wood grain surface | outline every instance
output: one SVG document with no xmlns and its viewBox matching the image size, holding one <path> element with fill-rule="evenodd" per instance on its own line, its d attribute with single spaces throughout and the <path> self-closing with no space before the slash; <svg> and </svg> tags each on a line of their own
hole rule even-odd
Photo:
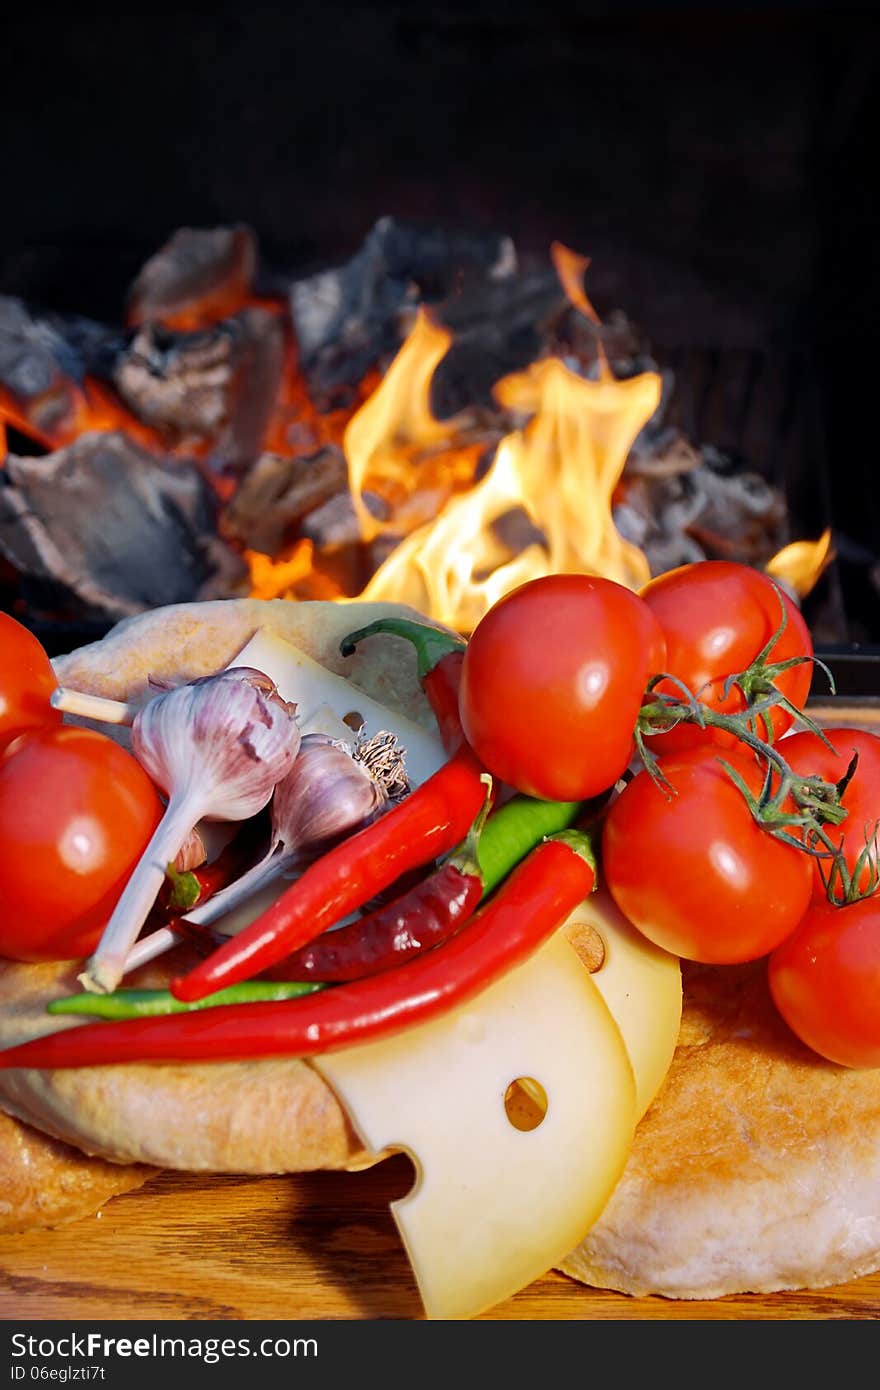
<svg viewBox="0 0 880 1390">
<path fill-rule="evenodd" d="M 98 1215 L 55 1230 L 0 1237 L 0 1319 L 24 1321 L 110 1319 L 160 1320 L 339 1319 L 423 1319 L 420 1299 L 387 1204 L 407 1191 L 413 1174 L 407 1159 L 399 1156 L 358 1174 L 327 1173 L 267 1178 L 202 1177 L 163 1173 L 138 1191 L 111 1200 Z M 880 1319 L 880 1274 L 820 1291 L 735 1296 L 713 1301 L 673 1301 L 655 1297 L 639 1299 L 586 1287 L 560 1274 L 550 1273 L 484 1316 L 493 1320 L 585 1320 Z"/>
</svg>

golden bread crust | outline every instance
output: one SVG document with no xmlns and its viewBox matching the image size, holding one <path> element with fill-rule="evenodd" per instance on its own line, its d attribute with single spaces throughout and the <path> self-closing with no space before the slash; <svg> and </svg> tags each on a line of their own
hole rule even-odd
<svg viewBox="0 0 880 1390">
<path fill-rule="evenodd" d="M 142 1165 L 118 1165 L 96 1158 L 87 1158 L 82 1153 L 0 1113 L 0 1233 L 19 1233 L 30 1229 L 56 1226 L 93 1214 L 110 1198 L 143 1185 L 155 1171 Z"/>
<path fill-rule="evenodd" d="M 679 1043 L 663 1088 L 639 1125 L 626 1170 L 599 1222 L 560 1268 L 583 1282 L 639 1295 L 657 1293 L 680 1298 L 714 1298 L 728 1293 L 817 1287 L 847 1280 L 880 1267 L 880 1070 L 853 1071 L 827 1063 L 798 1042 L 775 1011 L 767 986 L 764 962 L 720 968 L 683 965 L 685 997 Z"/>
<path fill-rule="evenodd" d="M 0 1104 L 8 1113 L 85 1152 L 120 1162 L 135 1162 L 190 1171 L 261 1174 L 363 1165 L 367 1158 L 346 1115 L 326 1083 L 307 1062 L 289 1058 L 273 1058 L 237 1063 L 146 1063 L 47 1071 L 13 1070 L 0 1072 Z M 76 962 L 29 965 L 0 962 L 0 1047 L 63 1027 L 76 1027 L 88 1020 L 45 1014 L 45 1004 L 51 999 L 78 991 Z M 163 987 L 187 962 L 179 951 L 130 976 L 131 985 L 146 988 Z"/>
</svg>

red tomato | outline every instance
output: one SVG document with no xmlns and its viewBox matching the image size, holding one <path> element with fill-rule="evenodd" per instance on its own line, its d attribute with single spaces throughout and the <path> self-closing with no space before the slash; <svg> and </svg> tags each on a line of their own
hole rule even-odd
<svg viewBox="0 0 880 1390">
<path fill-rule="evenodd" d="M 555 575 L 528 582 L 502 598 L 481 620 L 469 640 L 463 661 L 460 692 L 460 712 L 466 737 L 485 767 L 501 780 L 529 795 L 552 800 L 582 800 L 611 787 L 632 757 L 633 733 L 647 681 L 664 666 L 664 642 L 659 626 L 641 599 L 626 587 L 604 578 L 579 575 Z"/>
<path fill-rule="evenodd" d="M 806 729 L 789 735 L 779 743 L 779 751 L 795 772 L 804 776 L 815 774 L 834 784 L 844 777 L 854 753 L 859 755 L 855 774 L 847 786 L 842 801 L 849 814 L 839 826 L 826 826 L 826 833 L 836 845 L 842 844 L 846 865 L 851 873 L 859 856 L 865 851 L 866 842 L 871 843 L 880 823 L 880 738 L 868 731 L 856 728 L 842 727 L 826 730 L 836 752 L 829 750 L 819 737 Z M 826 891 L 818 861 L 814 866 L 814 895 L 825 899 Z M 865 861 L 857 886 L 862 892 L 870 888 L 871 864 Z M 875 872 L 879 869 L 876 850 L 868 856 L 874 863 Z M 829 860 L 822 863 L 826 875 L 832 867 Z"/>
<path fill-rule="evenodd" d="M 708 746 L 684 751 L 659 760 L 663 773 L 676 794 L 669 795 L 642 769 L 611 804 L 603 827 L 602 864 L 609 889 L 621 910 L 646 937 L 675 955 L 709 964 L 737 963 L 761 957 L 778 945 L 795 927 L 810 904 L 813 870 L 809 855 L 778 840 L 755 821 L 743 795 L 719 761 L 722 755 L 757 795 L 765 774 L 751 754 L 735 749 L 722 753 Z"/>
<path fill-rule="evenodd" d="M 642 588 L 641 595 L 662 626 L 667 642 L 667 671 L 678 679 L 707 706 L 723 713 L 735 713 L 746 707 L 742 691 L 735 685 L 725 699 L 723 689 L 726 678 L 745 671 L 769 642 L 782 620 L 782 602 L 787 612 L 787 625 L 768 657 L 771 664 L 797 656 L 812 657 L 813 649 L 811 634 L 796 604 L 764 573 L 745 565 L 723 561 L 706 561 L 686 565 L 660 575 Z M 660 755 L 708 742 L 727 747 L 734 746 L 733 735 L 686 724 L 651 739 L 651 750 Z M 779 675 L 774 684 L 799 710 L 805 704 L 812 680 L 812 662 L 805 660 Z M 793 716 L 778 706 L 769 713 L 775 738 L 792 725 Z M 673 682 L 662 682 L 658 691 L 680 697 Z"/>
<path fill-rule="evenodd" d="M 163 806 L 150 779 L 133 757 L 105 735 L 85 729 L 64 726 L 24 733 L 4 751 L 0 766 L 0 955 L 27 961 L 80 959 L 91 953 L 134 866 L 162 815 Z"/>
<path fill-rule="evenodd" d="M 880 899 L 876 894 L 840 908 L 828 902 L 814 902 L 794 933 L 773 952 L 769 964 L 769 984 L 774 1003 L 790 1028 L 806 1045 L 830 1061 L 852 1068 L 880 1067 Z"/>
<path fill-rule="evenodd" d="M 62 714 L 51 707 L 49 700 L 58 683 L 48 656 L 37 638 L 25 627 L 7 614 L 0 612 L 0 749 L 20 733 L 30 728 L 61 724 Z"/>
</svg>

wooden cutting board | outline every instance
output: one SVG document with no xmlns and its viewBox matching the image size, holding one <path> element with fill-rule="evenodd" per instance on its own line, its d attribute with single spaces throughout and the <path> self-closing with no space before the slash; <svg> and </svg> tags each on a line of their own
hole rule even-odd
<svg viewBox="0 0 880 1390">
<path fill-rule="evenodd" d="M 7 1320 L 85 1320 L 422 1319 L 423 1309 L 387 1204 L 407 1191 L 413 1172 L 407 1160 L 400 1155 L 358 1174 L 327 1173 L 267 1178 L 202 1177 L 162 1174 L 138 1191 L 111 1200 L 100 1214 L 52 1231 L 0 1237 L 0 1318 Z M 880 1319 L 880 1274 L 821 1291 L 736 1296 L 714 1301 L 672 1301 L 654 1297 L 638 1299 L 586 1287 L 553 1272 L 484 1315 L 492 1320 L 801 1319 Z"/>
</svg>

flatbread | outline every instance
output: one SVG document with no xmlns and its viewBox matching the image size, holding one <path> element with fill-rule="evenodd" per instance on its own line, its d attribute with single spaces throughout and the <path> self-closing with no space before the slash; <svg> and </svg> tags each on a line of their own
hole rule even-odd
<svg viewBox="0 0 880 1390">
<path fill-rule="evenodd" d="M 142 1186 L 155 1171 L 147 1167 L 111 1163 L 98 1158 L 87 1158 L 77 1149 L 52 1139 L 0 1112 L 0 1234 L 19 1233 L 34 1228 L 58 1226 L 93 1214 L 110 1198 Z"/>
<path fill-rule="evenodd" d="M 627 1168 L 599 1222 L 560 1268 L 585 1283 L 632 1293 L 687 1298 L 827 1285 L 880 1269 L 880 1070 L 857 1072 L 827 1064 L 796 1042 L 772 1006 L 761 962 L 745 967 L 684 967 L 685 996 L 679 1045 L 667 1080 L 639 1127 Z M 333 1092 L 307 1062 L 282 1058 L 241 1064 L 141 1064 L 52 1072 L 0 1072 L 0 1106 L 50 1135 L 113 1161 L 212 1172 L 261 1173 L 360 1166 L 369 1161 Z M 375 696 L 430 727 L 431 714 L 418 687 L 412 650 L 404 641 L 367 642 L 350 664 L 338 656 L 339 637 L 393 606 L 301 604 L 231 600 L 162 610 L 121 623 L 106 640 L 57 661 L 62 682 L 112 698 L 143 699 L 149 674 L 180 680 L 225 666 L 259 625 L 267 625 Z M 20 966 L 0 964 L 0 1044 L 46 1031 L 45 999 L 74 988 L 74 966 Z M 0 1208 L 16 1201 L 14 1172 L 0 1170 Z M 180 962 L 155 962 L 140 983 L 158 982 L 180 966 Z"/>
<path fill-rule="evenodd" d="M 880 1269 L 880 1069 L 856 1071 L 825 1062 L 796 1039 L 777 1013 L 770 996 L 763 961 L 740 967 L 705 967 L 683 963 L 684 1003 L 678 1047 L 661 1092 L 639 1125 L 625 1172 L 601 1218 L 584 1241 L 559 1267 L 584 1283 L 639 1295 L 658 1293 L 677 1298 L 713 1298 L 732 1293 L 823 1287 Z"/>
</svg>

